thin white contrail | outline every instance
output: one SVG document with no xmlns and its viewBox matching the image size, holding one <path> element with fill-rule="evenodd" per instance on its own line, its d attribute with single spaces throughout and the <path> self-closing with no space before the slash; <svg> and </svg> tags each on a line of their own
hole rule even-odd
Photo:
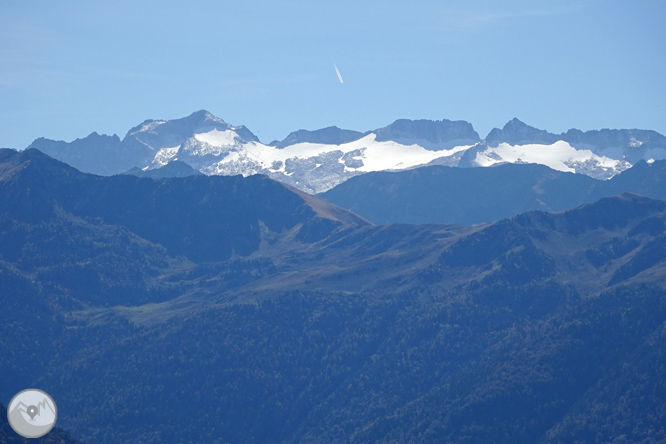
<svg viewBox="0 0 666 444">
<path fill-rule="evenodd" d="M 334 67 L 339 80 L 342 85 L 344 83 L 342 77 L 338 68 L 334 63 Z"/>
</svg>

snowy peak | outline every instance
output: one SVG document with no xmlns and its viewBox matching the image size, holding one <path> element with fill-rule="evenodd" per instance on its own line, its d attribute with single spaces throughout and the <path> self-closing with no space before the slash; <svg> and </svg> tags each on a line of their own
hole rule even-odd
<svg viewBox="0 0 666 444">
<path fill-rule="evenodd" d="M 376 140 L 379 142 L 392 141 L 406 145 L 418 144 L 429 150 L 435 150 L 450 149 L 456 146 L 467 145 L 472 145 L 480 141 L 479 135 L 473 128 L 471 124 L 465 121 L 451 121 L 446 119 L 437 121 L 427 120 L 416 120 L 400 119 L 387 126 L 370 132 L 376 134 Z"/>
<path fill-rule="evenodd" d="M 165 131 L 185 133 L 193 133 L 199 130 L 208 128 L 209 129 L 214 126 L 222 126 L 228 129 L 229 125 L 221 119 L 216 117 L 206 110 L 199 110 L 186 117 L 170 120 L 158 120 L 150 119 L 145 121 L 139 125 L 129 130 L 126 137 L 132 136 L 142 132 L 149 133 L 156 133 L 160 131 Z"/>
<path fill-rule="evenodd" d="M 577 129 L 571 129 L 564 133 L 558 135 L 532 127 L 515 118 L 505 125 L 501 130 L 496 128 L 489 133 L 484 142 L 489 147 L 497 147 L 503 143 L 514 146 L 531 145 L 552 145 L 562 140 L 578 150 L 588 150 L 597 155 L 633 164 L 641 160 L 658 159 L 666 159 L 666 137 L 654 131 L 634 129 L 609 129 L 595 130 L 583 132 Z"/>
<path fill-rule="evenodd" d="M 460 166 L 477 166 L 486 167 L 509 163 L 519 164 L 524 163 L 545 165 L 558 171 L 582 174 L 598 179 L 605 180 L 631 167 L 631 163 L 625 161 L 621 153 L 615 157 L 606 155 L 603 151 L 588 145 L 582 145 L 576 146 L 568 141 L 565 134 L 557 135 L 528 125 L 515 118 L 506 123 L 502 129 L 493 129 L 482 143 L 467 152 L 461 161 Z"/>
<path fill-rule="evenodd" d="M 204 110 L 200 110 L 184 118 L 171 120 L 148 120 L 129 131 L 125 139 L 134 139 L 155 150 L 170 147 L 176 147 L 197 134 L 207 133 L 214 130 L 223 131 L 233 131 L 242 141 L 258 141 L 257 137 L 244 126 L 232 126 L 221 119 Z"/>
<path fill-rule="evenodd" d="M 302 129 L 291 133 L 282 141 L 274 141 L 269 144 L 278 148 L 282 148 L 299 143 L 314 143 L 332 145 L 339 145 L 355 141 L 363 137 L 363 133 L 356 131 L 343 129 L 333 126 L 312 131 Z"/>
<path fill-rule="evenodd" d="M 258 143 L 258 138 L 244 126 L 234 126 L 204 110 L 200 110 L 184 118 L 172 120 L 148 120 L 128 132 L 123 144 L 147 151 L 144 160 L 135 166 L 143 167 L 158 168 L 165 165 L 174 160 L 180 160 L 199 170 L 227 155 L 230 151 L 240 148 L 243 144 L 252 143 Z"/>
</svg>

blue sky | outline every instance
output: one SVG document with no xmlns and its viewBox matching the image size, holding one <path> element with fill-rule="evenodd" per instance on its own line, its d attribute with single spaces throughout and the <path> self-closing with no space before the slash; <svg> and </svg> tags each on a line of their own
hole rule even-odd
<svg viewBox="0 0 666 444">
<path fill-rule="evenodd" d="M 559 133 L 568 129 L 634 128 L 653 129 L 666 135 L 666 26 L 666 2 L 659 0 L 605 1 L 411 1 L 261 1 L 221 2 L 217 1 L 67 2 L 4 0 L 0 5 L 0 147 L 24 148 L 37 136 L 70 141 L 94 131 L 121 136 L 143 120 L 179 118 L 203 108 L 232 124 L 246 124 L 264 142 L 284 138 L 290 131 L 335 126 L 362 131 L 382 127 L 399 118 L 469 120 L 482 137 L 515 116 L 536 127 Z M 333 64 L 338 66 L 345 83 L 339 83 Z"/>
</svg>

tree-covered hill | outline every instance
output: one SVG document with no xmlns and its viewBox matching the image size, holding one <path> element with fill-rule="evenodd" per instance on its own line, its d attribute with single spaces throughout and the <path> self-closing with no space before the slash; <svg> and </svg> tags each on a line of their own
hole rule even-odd
<svg viewBox="0 0 666 444">
<path fill-rule="evenodd" d="M 5 153 L 0 168 L 0 397 L 7 400 L 24 387 L 40 387 L 55 398 L 59 411 L 58 425 L 88 443 L 192 443 L 483 443 L 666 442 L 666 332 L 666 203 L 627 193 L 558 213 L 531 212 L 481 227 L 422 225 L 374 226 L 349 213 L 260 177 L 151 179 L 86 176 L 36 153 Z M 194 236 L 200 218 L 222 228 L 255 222 L 258 230 L 220 231 L 230 239 L 219 243 Z M 230 245 L 250 245 L 249 250 L 217 253 Z M 209 248 L 205 261 L 195 246 Z M 225 202 L 239 211 L 226 211 Z"/>
<path fill-rule="evenodd" d="M 397 172 L 372 172 L 354 177 L 318 196 L 323 199 L 354 212 L 375 223 L 410 223 L 414 224 L 431 223 L 471 225 L 489 223 L 530 211 L 561 211 L 585 203 L 591 203 L 603 197 L 609 197 L 628 192 L 636 193 L 657 199 L 666 199 L 666 159 L 649 162 L 641 160 L 632 167 L 608 180 L 598 180 L 584 175 L 554 170 L 543 165 L 519 163 L 515 164 L 503 164 L 488 168 L 461 168 L 435 165 Z"/>
</svg>

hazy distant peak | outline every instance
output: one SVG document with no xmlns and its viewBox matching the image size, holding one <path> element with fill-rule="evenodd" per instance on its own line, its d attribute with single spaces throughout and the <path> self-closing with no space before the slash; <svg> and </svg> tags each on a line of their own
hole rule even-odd
<svg viewBox="0 0 666 444">
<path fill-rule="evenodd" d="M 43 137 L 40 137 L 34 140 L 27 148 L 35 148 L 40 149 L 40 145 L 45 144 L 64 144 L 62 145 L 71 144 L 76 145 L 81 142 L 104 142 L 113 144 L 114 143 L 120 143 L 120 138 L 115 134 L 111 135 L 103 134 L 93 131 L 87 137 L 77 138 L 71 142 L 66 142 L 62 140 L 54 140 Z"/>
<path fill-rule="evenodd" d="M 149 131 L 154 130 L 154 128 L 166 122 L 167 121 L 161 120 L 147 119 L 140 124 L 130 129 L 125 136 L 126 138 L 130 136 L 139 132 L 145 131 Z"/>
<path fill-rule="evenodd" d="M 104 134 L 100 134 L 95 131 L 94 131 L 84 138 L 80 139 L 76 139 L 77 141 L 79 140 L 96 141 L 106 140 L 117 143 L 120 143 L 120 139 L 117 134 L 109 135 Z"/>
<path fill-rule="evenodd" d="M 606 129 L 586 131 L 585 132 L 577 129 L 570 129 L 563 135 L 569 141 L 573 142 L 590 143 L 594 143 L 612 146 L 627 146 L 637 148 L 647 143 L 655 142 L 663 144 L 666 144 L 666 138 L 662 135 L 654 131 L 649 130 L 631 129 Z"/>
<path fill-rule="evenodd" d="M 403 119 L 399 119 L 387 126 L 373 131 L 377 136 L 378 141 L 394 140 L 391 137 L 400 138 L 417 138 L 436 143 L 450 140 L 467 138 L 472 139 L 479 139 L 478 135 L 469 122 L 463 121 L 453 121 L 445 119 L 441 120 L 433 120 L 421 119 L 417 120 Z"/>
<path fill-rule="evenodd" d="M 492 129 L 485 140 L 488 146 L 496 146 L 502 143 L 507 143 L 511 145 L 515 145 L 532 144 L 536 143 L 549 145 L 558 141 L 561 137 L 543 130 L 541 130 L 526 124 L 517 118 L 514 118 L 507 122 L 501 130 L 497 128 Z"/>
<path fill-rule="evenodd" d="M 305 143 L 303 142 L 326 144 L 335 145 L 339 145 L 357 140 L 363 136 L 361 132 L 339 128 L 335 126 L 332 126 L 312 131 L 303 129 L 290 133 L 283 141 L 275 141 L 270 144 L 278 148 L 282 148 L 299 143 Z"/>
<path fill-rule="evenodd" d="M 216 124 L 233 128 L 233 127 L 222 119 L 215 116 L 208 111 L 201 109 L 203 110 L 196 111 L 186 117 L 179 119 L 170 120 L 169 122 L 180 123 L 186 126 L 191 127 L 195 127 L 203 125 L 212 124 Z"/>
<path fill-rule="evenodd" d="M 195 111 L 188 117 L 191 118 L 197 118 L 210 119 L 222 121 L 222 119 L 218 118 L 208 111 L 204 109 L 199 109 L 201 110 Z"/>
<path fill-rule="evenodd" d="M 376 140 L 380 142 L 385 141 L 392 141 L 409 144 L 415 143 L 422 140 L 422 145 L 427 149 L 447 149 L 451 147 L 451 143 L 460 145 L 477 143 L 480 139 L 478 134 L 470 123 L 465 121 L 453 121 L 445 119 L 441 120 L 431 120 L 421 119 L 417 120 L 403 119 L 398 119 L 388 126 L 368 132 L 376 134 Z"/>
</svg>

